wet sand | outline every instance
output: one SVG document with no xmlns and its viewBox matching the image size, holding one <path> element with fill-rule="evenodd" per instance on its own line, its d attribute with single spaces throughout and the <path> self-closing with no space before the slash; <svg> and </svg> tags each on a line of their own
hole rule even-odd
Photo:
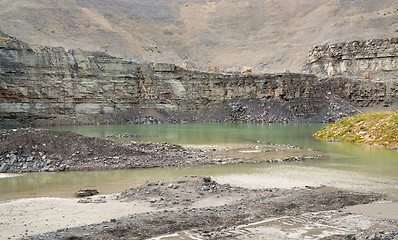
<svg viewBox="0 0 398 240">
<path fill-rule="evenodd" d="M 297 216 L 287 216 L 268 218 L 258 222 L 231 227 L 220 231 L 205 232 L 199 231 L 185 231 L 153 238 L 150 240 L 174 240 L 179 239 L 192 240 L 208 238 L 213 239 L 238 239 L 242 240 L 251 239 L 316 239 L 340 239 L 349 234 L 356 233 L 360 229 L 382 229 L 385 231 L 393 231 L 397 229 L 394 225 L 380 218 L 375 218 L 357 213 L 353 213 L 346 211 L 341 211 L 334 210 L 330 211 L 325 211 L 305 213 Z M 360 207 L 363 205 L 357 205 Z"/>
<path fill-rule="evenodd" d="M 78 203 L 79 199 L 75 198 L 32 198 L 9 201 L 0 203 L 0 239 L 18 239 L 29 235 L 33 235 L 56 230 L 62 228 L 69 228 L 106 221 L 127 216 L 130 214 L 152 211 L 148 203 L 138 200 L 130 202 L 122 202 L 115 200 L 115 195 L 104 195 L 102 196 L 96 196 L 91 198 L 92 203 Z M 93 203 L 96 201 L 100 203 Z"/>
<path fill-rule="evenodd" d="M 63 228 L 76 227 L 125 217 L 131 214 L 157 211 L 148 202 L 136 200 L 131 202 L 121 202 L 115 199 L 115 194 L 105 196 L 96 196 L 91 198 L 92 203 L 79 203 L 77 198 L 41 198 L 23 199 L 0 203 L 0 239 L 18 239 L 25 236 L 34 235 Z M 398 220 L 398 202 L 378 202 L 347 207 L 341 211 L 325 211 L 305 214 L 298 216 L 285 216 L 277 218 L 269 218 L 256 223 L 237 226 L 229 229 L 222 234 L 218 232 L 218 237 L 233 236 L 234 239 L 252 239 L 256 237 L 267 239 L 276 238 L 298 238 L 316 239 L 337 234 L 348 234 L 361 229 L 380 227 L 384 229 L 395 229 L 383 220 L 390 219 Z M 211 206 L 228 204 L 235 201 L 236 197 L 222 199 L 209 197 L 196 203 L 192 207 L 203 208 Z M 177 239 L 183 236 L 187 239 L 194 239 L 201 236 L 191 231 L 157 237 L 152 239 Z M 107 201 L 100 203 L 93 203 L 97 200 Z M 250 231 L 250 238 L 246 235 Z"/>
<path fill-rule="evenodd" d="M 158 239 L 195 239 L 195 237 L 225 239 L 276 239 L 280 238 L 293 239 L 307 238 L 311 239 L 353 233 L 365 229 L 379 229 L 384 231 L 397 228 L 398 214 L 395 214 L 398 208 L 398 202 L 376 202 L 348 207 L 347 205 L 376 201 L 377 196 L 341 191 L 335 188 L 325 188 L 267 189 L 258 190 L 234 187 L 227 185 L 221 185 L 204 177 L 186 177 L 178 180 L 167 182 L 151 182 L 125 191 L 119 194 L 96 196 L 82 199 L 74 198 L 46 198 L 22 199 L 0 203 L 0 239 L 16 239 L 53 231 L 53 233 L 32 238 L 36 239 L 50 239 L 61 236 L 82 236 L 89 239 L 101 238 L 106 239 L 117 238 L 126 233 L 127 239 L 143 239 L 170 232 L 178 232 L 171 236 L 156 237 Z M 54 232 L 59 229 L 63 231 Z"/>
<path fill-rule="evenodd" d="M 345 209 L 345 211 L 349 212 L 362 214 L 367 216 L 376 218 L 387 219 L 398 220 L 398 201 L 381 201 L 383 202 L 378 202 L 367 204 L 354 206 L 350 206 Z"/>
</svg>

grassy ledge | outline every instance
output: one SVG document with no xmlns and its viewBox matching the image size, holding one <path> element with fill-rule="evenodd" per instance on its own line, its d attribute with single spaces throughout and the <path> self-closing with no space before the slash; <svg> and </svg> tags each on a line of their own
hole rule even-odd
<svg viewBox="0 0 398 240">
<path fill-rule="evenodd" d="M 316 138 L 324 140 L 338 140 L 342 141 L 381 147 L 388 148 L 394 148 L 398 147 L 398 110 L 388 111 L 366 113 L 347 117 L 329 125 L 314 134 Z"/>
</svg>

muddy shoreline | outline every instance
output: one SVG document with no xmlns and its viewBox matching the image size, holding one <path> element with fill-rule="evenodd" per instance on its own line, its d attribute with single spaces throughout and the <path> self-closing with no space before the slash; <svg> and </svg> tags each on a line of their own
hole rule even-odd
<svg viewBox="0 0 398 240">
<path fill-rule="evenodd" d="M 313 149 L 298 148 L 294 146 L 260 143 L 254 148 L 226 149 L 209 149 L 185 148 L 178 145 L 168 143 L 134 142 L 122 142 L 103 138 L 89 137 L 67 131 L 59 131 L 43 129 L 25 128 L 27 129 L 0 130 L 0 173 L 48 172 L 65 171 L 87 171 L 144 168 L 169 167 L 192 166 L 221 164 L 299 161 L 315 159 L 320 158 L 320 153 Z M 266 159 L 256 158 L 255 154 L 259 155 L 265 152 L 270 156 Z"/>
<path fill-rule="evenodd" d="M 346 191 L 324 187 L 311 187 L 287 189 L 249 189 L 231 186 L 227 184 L 218 184 L 209 177 L 195 176 L 187 176 L 176 180 L 149 182 L 135 188 L 131 188 L 115 196 L 113 201 L 126 203 L 139 201 L 142 206 L 146 206 L 145 211 L 131 214 L 123 217 L 109 219 L 99 223 L 69 228 L 62 228 L 51 232 L 30 236 L 26 236 L 22 239 L 146 239 L 158 236 L 189 230 L 192 234 L 203 239 L 253 239 L 248 236 L 241 236 L 241 234 L 233 233 L 236 226 L 261 221 L 265 219 L 284 217 L 298 217 L 310 214 L 313 221 L 325 221 L 325 216 L 333 215 L 342 219 L 354 215 L 341 210 L 348 206 L 368 203 L 381 200 L 383 196 L 377 194 Z M 378 219 L 374 218 L 368 225 L 369 230 L 376 231 L 390 232 L 397 228 L 398 224 L 397 220 Z M 325 239 L 340 239 L 351 233 L 357 234 L 365 229 L 351 227 L 337 232 L 324 229 Z M 97 201 L 100 197 L 86 198 L 85 203 L 79 203 L 88 206 L 106 204 L 107 198 L 102 196 L 103 201 Z M 352 222 L 358 222 L 358 217 L 370 221 L 368 217 L 356 215 Z M 139 209 L 140 205 L 130 207 Z M 344 229 L 343 225 L 339 228 Z"/>
<path fill-rule="evenodd" d="M 205 156 L 201 150 L 190 149 L 186 149 L 178 145 L 166 143 L 156 143 L 134 142 L 125 143 L 102 138 L 89 137 L 66 131 L 59 131 L 28 128 L 26 129 L 6 130 L 0 131 L 0 165 L 3 165 L 3 172 L 17 173 L 26 172 L 85 171 L 162 167 L 179 166 L 190 166 L 210 164 L 216 163 Z"/>
</svg>

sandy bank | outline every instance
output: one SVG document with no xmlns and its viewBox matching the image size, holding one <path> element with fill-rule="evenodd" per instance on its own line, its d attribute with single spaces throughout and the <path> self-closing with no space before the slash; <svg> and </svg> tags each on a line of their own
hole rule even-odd
<svg viewBox="0 0 398 240">
<path fill-rule="evenodd" d="M 0 239 L 19 239 L 24 236 L 33 235 L 45 232 L 52 231 L 62 228 L 69 228 L 106 221 L 117 218 L 128 216 L 129 214 L 146 212 L 152 210 L 148 203 L 142 201 L 122 202 L 115 200 L 115 195 L 109 195 L 105 196 L 96 196 L 92 198 L 92 203 L 79 203 L 77 198 L 33 198 L 10 201 L 0 203 Z"/>
</svg>

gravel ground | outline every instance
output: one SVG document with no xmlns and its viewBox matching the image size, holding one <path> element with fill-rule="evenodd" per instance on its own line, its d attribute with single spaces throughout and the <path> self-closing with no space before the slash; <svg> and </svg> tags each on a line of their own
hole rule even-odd
<svg viewBox="0 0 398 240">
<path fill-rule="evenodd" d="M 15 173 L 32 172 L 83 171 L 164 167 L 181 166 L 191 166 L 215 164 L 230 164 L 267 162 L 300 161 L 321 158 L 320 153 L 312 149 L 302 149 L 292 146 L 259 143 L 256 149 L 250 148 L 241 148 L 231 149 L 227 151 L 214 149 L 210 151 L 196 148 L 184 148 L 178 145 L 166 143 L 134 142 L 121 142 L 103 138 L 89 137 L 66 131 L 61 131 L 27 128 L 28 129 L 0 130 L 0 172 Z M 259 156 L 264 150 L 269 154 L 267 159 Z"/>
<path fill-rule="evenodd" d="M 195 149 L 186 149 L 178 145 L 162 143 L 130 142 L 126 143 L 99 138 L 84 136 L 70 132 L 27 128 L 29 129 L 5 130 L 0 131 L 0 172 L 26 172 L 63 171 L 67 170 L 74 171 L 84 171 L 139 168 L 165 167 L 172 166 L 189 166 L 198 165 L 213 164 L 216 162 L 205 156 L 203 151 Z"/>
<path fill-rule="evenodd" d="M 72 228 L 61 229 L 57 231 L 28 237 L 24 239 L 145 239 L 156 236 L 192 229 L 206 239 L 225 238 L 225 232 L 230 227 L 259 221 L 269 217 L 296 216 L 310 212 L 337 210 L 350 205 L 362 204 L 379 200 L 383 197 L 379 195 L 336 190 L 326 191 L 322 189 L 309 187 L 288 189 L 256 189 L 256 190 L 234 187 L 227 184 L 222 185 L 212 181 L 210 177 L 192 176 L 187 176 L 178 180 L 159 182 L 150 182 L 135 188 L 131 188 L 118 195 L 119 201 L 132 201 L 138 199 L 151 203 L 154 211 L 130 215 L 126 217 L 96 224 Z M 391 220 L 388 224 L 397 226 L 396 221 Z"/>
</svg>

